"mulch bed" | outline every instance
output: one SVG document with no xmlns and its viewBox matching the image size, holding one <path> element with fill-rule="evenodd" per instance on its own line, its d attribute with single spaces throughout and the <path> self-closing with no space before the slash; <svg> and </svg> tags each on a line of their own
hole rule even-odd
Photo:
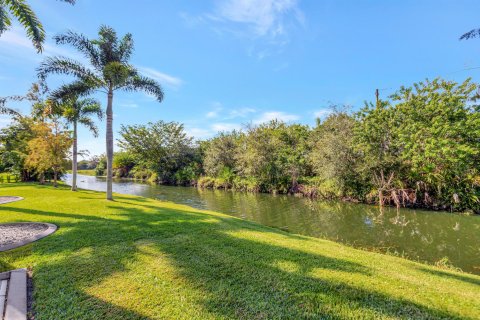
<svg viewBox="0 0 480 320">
<path fill-rule="evenodd" d="M 0 196 L 0 204 L 4 204 L 21 200 L 23 200 L 23 198 L 22 197 L 12 196 Z"/>
<path fill-rule="evenodd" d="M 0 224 L 0 252 L 5 251 L 19 247 L 40 239 L 56 231 L 57 227 L 54 225 L 46 223 L 36 223 L 27 222 L 21 223 Z"/>
</svg>

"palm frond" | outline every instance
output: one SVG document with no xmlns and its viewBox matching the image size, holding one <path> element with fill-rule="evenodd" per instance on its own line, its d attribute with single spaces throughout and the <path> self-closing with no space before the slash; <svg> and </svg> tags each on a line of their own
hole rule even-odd
<svg viewBox="0 0 480 320">
<path fill-rule="evenodd" d="M 132 35 L 129 33 L 122 38 L 118 47 L 118 54 L 120 61 L 127 64 L 134 50 L 134 43 Z"/>
<path fill-rule="evenodd" d="M 11 27 L 11 20 L 9 15 L 7 11 L 1 4 L 0 7 L 0 35 Z"/>
<path fill-rule="evenodd" d="M 154 80 L 143 76 L 137 75 L 132 77 L 128 80 L 126 84 L 123 88 L 126 91 L 132 92 L 137 91 L 143 91 L 148 94 L 154 96 L 158 102 L 162 102 L 164 97 L 164 93 L 162 88 L 160 84 Z"/>
<path fill-rule="evenodd" d="M 92 66 L 98 70 L 101 70 L 102 67 L 100 63 L 100 54 L 98 50 L 94 44 L 85 36 L 83 34 L 79 34 L 72 31 L 69 31 L 66 33 L 54 36 L 54 39 L 57 45 L 60 44 L 68 44 L 70 45 L 82 53 L 86 58 L 90 60 Z"/>
<path fill-rule="evenodd" d="M 84 116 L 88 116 L 93 115 L 97 116 L 101 121 L 104 117 L 104 113 L 100 103 L 98 100 L 92 98 L 88 98 L 79 101 L 82 107 L 81 108 L 81 115 Z"/>
<path fill-rule="evenodd" d="M 478 29 L 474 29 L 462 35 L 459 39 L 460 40 L 466 40 L 474 38 L 480 37 L 480 28 Z"/>
<path fill-rule="evenodd" d="M 117 62 L 121 62 L 117 54 L 118 48 L 118 38 L 115 30 L 107 25 L 101 25 L 99 32 L 99 39 L 95 40 L 94 43 L 97 44 L 100 50 L 101 61 L 103 66 L 106 66 L 108 63 L 116 61 Z"/>
<path fill-rule="evenodd" d="M 43 51 L 43 43 L 45 39 L 45 32 L 43 27 L 36 15 L 30 7 L 25 0 L 3 0 L 4 4 L 7 6 L 10 11 L 18 20 L 22 26 L 26 29 L 27 35 L 39 53 Z"/>
<path fill-rule="evenodd" d="M 82 124 L 84 126 L 90 131 L 91 131 L 94 136 L 94 137 L 98 137 L 98 132 L 99 134 L 98 128 L 92 119 L 87 116 L 83 116 L 85 117 L 81 117 L 78 119 L 78 123 Z"/>
<path fill-rule="evenodd" d="M 101 81 L 96 75 L 93 71 L 85 67 L 80 63 L 74 60 L 63 57 L 48 57 L 43 61 L 37 69 L 37 73 L 39 78 L 45 80 L 48 74 L 59 74 L 72 75 L 83 81 L 96 82 L 101 83 Z"/>
<path fill-rule="evenodd" d="M 59 88 L 55 90 L 51 93 L 51 98 L 57 100 L 62 100 L 67 99 L 72 97 L 83 96 L 87 96 L 95 92 L 100 87 L 95 83 L 90 83 L 87 81 L 83 81 L 80 80 L 64 85 Z"/>
</svg>

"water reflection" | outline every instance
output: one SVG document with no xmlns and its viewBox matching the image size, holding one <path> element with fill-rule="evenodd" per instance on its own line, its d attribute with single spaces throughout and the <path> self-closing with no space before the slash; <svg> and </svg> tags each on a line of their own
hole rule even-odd
<svg viewBox="0 0 480 320">
<path fill-rule="evenodd" d="M 377 207 L 358 204 L 313 201 L 309 199 L 281 195 L 256 194 L 214 190 L 199 190 L 195 188 L 159 186 L 129 181 L 115 181 L 113 191 L 118 193 L 139 195 L 187 205 L 197 208 L 221 212 L 299 234 L 330 239 L 358 247 L 385 252 L 387 251 L 413 259 L 433 263 L 447 256 L 454 265 L 466 271 L 480 274 L 480 217 L 438 212 L 389 208 L 381 210 Z M 79 188 L 103 191 L 107 188 L 104 179 L 85 176 L 80 176 Z M 67 184 L 72 177 L 68 175 L 66 178 Z"/>
</svg>

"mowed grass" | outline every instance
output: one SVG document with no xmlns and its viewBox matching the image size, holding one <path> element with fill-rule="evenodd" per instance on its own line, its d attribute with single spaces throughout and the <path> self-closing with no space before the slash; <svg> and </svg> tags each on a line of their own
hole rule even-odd
<svg viewBox="0 0 480 320">
<path fill-rule="evenodd" d="M 80 175 L 94 176 L 96 175 L 96 171 L 93 169 L 90 169 L 86 170 L 77 170 L 77 173 Z M 72 170 L 68 170 L 67 172 L 71 174 L 72 172 Z"/>
<path fill-rule="evenodd" d="M 5 173 L 0 173 L 0 183 L 7 183 L 16 182 L 20 179 L 18 177 L 12 174 L 4 172 Z"/>
<path fill-rule="evenodd" d="M 290 234 L 217 213 L 196 210 L 189 207 L 140 197 L 117 195 L 115 203 L 106 201 L 102 193 L 88 191 L 70 192 L 67 187 L 54 188 L 29 184 L 8 184 L 0 187 L 0 195 L 23 196 L 25 200 L 0 206 L 0 222 L 39 221 L 54 223 L 60 227 L 56 233 L 30 245 L 0 254 L 0 272 L 16 268 L 28 267 L 33 270 L 36 319 L 361 319 L 480 319 L 480 277 L 464 273 L 444 270 L 391 256 L 358 250 L 329 241 Z"/>
</svg>

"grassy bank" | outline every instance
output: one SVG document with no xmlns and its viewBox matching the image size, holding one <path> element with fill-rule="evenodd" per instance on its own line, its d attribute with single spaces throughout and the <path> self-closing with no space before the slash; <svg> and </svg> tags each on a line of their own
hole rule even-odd
<svg viewBox="0 0 480 320">
<path fill-rule="evenodd" d="M 79 170 L 76 172 L 80 175 L 95 176 L 96 171 L 93 169 L 89 170 Z M 71 174 L 72 172 L 72 170 L 68 170 L 67 172 Z"/>
<path fill-rule="evenodd" d="M 25 200 L 0 206 L 0 222 L 41 221 L 57 224 L 60 228 L 56 233 L 31 245 L 8 252 L 0 253 L 0 272 L 15 268 L 30 267 L 34 275 L 36 319 L 289 319 L 341 319 L 450 318 L 480 319 L 480 277 L 441 269 L 390 256 L 358 250 L 328 241 L 290 234 L 213 212 L 196 210 L 189 207 L 140 197 L 117 195 L 115 203 L 104 201 L 104 194 L 88 191 L 71 192 L 66 187 L 56 190 L 50 187 L 25 184 L 7 184 L 0 187 L 0 195 L 23 196 Z"/>
</svg>

